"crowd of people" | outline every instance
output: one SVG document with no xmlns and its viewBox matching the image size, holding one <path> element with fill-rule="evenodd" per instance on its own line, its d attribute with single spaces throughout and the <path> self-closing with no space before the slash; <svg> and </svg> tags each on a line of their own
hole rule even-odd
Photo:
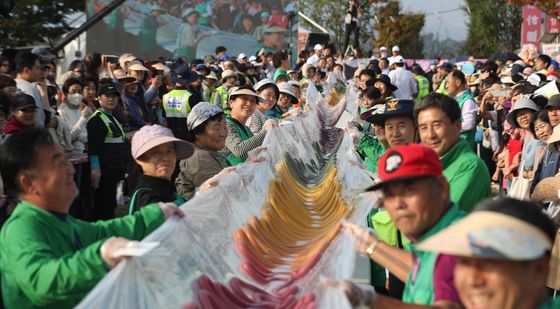
<svg viewBox="0 0 560 309">
<path fill-rule="evenodd" d="M 309 112 L 305 94 L 311 84 L 321 93 L 334 79 L 346 81 L 349 91 L 357 94 L 358 113 L 345 129 L 352 136 L 364 167 L 373 174 L 371 191 L 381 192 L 366 221 L 372 229 L 346 224 L 357 239 L 357 250 L 371 257 L 371 284 L 376 290 L 375 297 L 348 282 L 338 283 L 354 304 L 363 303 L 376 308 L 406 308 L 405 303 L 454 308 L 554 308 L 546 287 L 557 288 L 553 281 L 559 257 L 551 255 L 559 221 L 560 95 L 558 89 L 559 62 L 544 54 L 531 59 L 502 59 L 485 63 L 467 61 L 458 65 L 434 60 L 428 72 L 403 57 L 398 46 L 377 48 L 370 60 L 355 68 L 352 79 L 344 79 L 346 57 L 358 57 L 359 50 L 345 56 L 319 44 L 292 61 L 289 51 L 251 53 L 229 56 L 225 46 L 216 47 L 215 54 L 187 62 L 182 56 L 169 59 L 141 59 L 128 52 L 117 58 L 93 53 L 71 63 L 67 71 L 57 75 L 54 55 L 41 48 L 20 52 L 13 58 L 0 58 L 0 171 L 3 179 L 2 228 L 0 235 L 0 260 L 3 300 L 8 307 L 73 306 L 120 260 L 114 252 L 147 235 L 173 214 L 184 215 L 177 207 L 193 197 L 198 187 L 224 169 L 246 162 L 250 152 L 262 144 L 268 132 L 284 120 Z M 115 213 L 120 204 L 128 215 Z M 499 196 L 510 196 L 492 201 L 483 200 Z"/>
</svg>

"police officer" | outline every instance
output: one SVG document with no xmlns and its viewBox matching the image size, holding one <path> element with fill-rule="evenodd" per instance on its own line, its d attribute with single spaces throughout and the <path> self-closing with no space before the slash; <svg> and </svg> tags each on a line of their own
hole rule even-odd
<svg viewBox="0 0 560 309">
<path fill-rule="evenodd" d="M 186 119 L 191 110 L 200 100 L 200 95 L 196 94 L 188 90 L 189 85 L 199 80 L 199 76 L 186 66 L 181 66 L 176 69 L 171 81 L 175 84 L 175 89 L 163 96 L 163 106 L 165 111 L 168 128 L 171 129 L 175 137 L 186 140 L 187 136 L 187 132 Z"/>
<path fill-rule="evenodd" d="M 430 85 L 428 79 L 424 76 L 425 72 L 423 70 L 420 66 L 414 66 L 412 69 L 412 73 L 417 83 L 417 88 L 416 101 L 418 102 L 420 101 L 430 93 Z"/>
<path fill-rule="evenodd" d="M 87 124 L 88 138 L 88 147 L 91 172 L 91 186 L 97 189 L 94 196 L 94 210 L 90 217 L 93 221 L 110 219 L 114 218 L 114 211 L 117 205 L 116 194 L 116 189 L 118 182 L 124 179 L 124 175 L 126 166 L 126 154 L 127 152 L 125 134 L 121 125 L 112 114 L 117 105 L 120 95 L 117 84 L 112 83 L 101 84 L 98 94 L 99 109 L 93 113 Z"/>
</svg>

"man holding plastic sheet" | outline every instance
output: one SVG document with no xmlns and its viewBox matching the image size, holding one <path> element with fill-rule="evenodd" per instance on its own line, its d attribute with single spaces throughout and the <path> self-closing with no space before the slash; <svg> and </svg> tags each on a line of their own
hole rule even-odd
<svg viewBox="0 0 560 309">
<path fill-rule="evenodd" d="M 460 308 L 460 302 L 453 281 L 452 270 L 456 262 L 453 257 L 415 250 L 415 244 L 425 239 L 460 220 L 464 215 L 457 205 L 450 201 L 449 192 L 449 185 L 442 172 L 442 166 L 438 156 L 433 150 L 426 146 L 418 144 L 411 144 L 390 149 L 381 158 L 378 165 L 378 170 L 381 181 L 367 190 L 382 190 L 384 200 L 383 203 L 396 227 L 412 241 L 405 246 L 405 250 L 392 247 L 378 238 L 372 231 L 353 224 L 345 224 L 356 238 L 356 246 L 358 251 L 368 256 L 385 267 L 402 281 L 406 282 L 402 302 L 396 299 L 378 295 L 372 299 L 368 298 L 366 304 L 374 308 L 417 308 L 411 304 L 432 305 L 442 308 Z M 342 288 L 347 288 L 353 286 L 347 284 Z"/>
<path fill-rule="evenodd" d="M 157 228 L 168 218 L 174 214 L 185 216 L 180 210 L 171 204 L 154 204 L 145 207 L 133 215 L 113 220 L 91 223 L 75 219 L 67 213 L 78 192 L 73 180 L 74 174 L 74 167 L 66 158 L 63 148 L 52 140 L 51 136 L 47 130 L 34 128 L 15 133 L 7 139 L 0 150 L 0 170 L 6 187 L 16 191 L 20 201 L 0 232 L 0 267 L 4 305 L 8 308 L 71 308 L 78 304 L 81 300 L 105 275 L 109 269 L 117 265 L 122 258 L 118 249 L 136 246 L 137 242 L 129 240 L 140 240 Z"/>
<path fill-rule="evenodd" d="M 556 234 L 556 226 L 542 210 L 532 203 L 508 198 L 489 200 L 478 205 L 473 212 L 460 222 L 432 236 L 417 246 L 419 250 L 430 251 L 457 256 L 457 261 L 454 271 L 455 284 L 462 302 L 466 308 L 542 309 L 549 308 L 560 308 L 560 301 L 557 297 L 554 301 L 548 298 L 546 285 L 549 275 L 549 266 L 551 259 L 551 250 Z"/>
</svg>

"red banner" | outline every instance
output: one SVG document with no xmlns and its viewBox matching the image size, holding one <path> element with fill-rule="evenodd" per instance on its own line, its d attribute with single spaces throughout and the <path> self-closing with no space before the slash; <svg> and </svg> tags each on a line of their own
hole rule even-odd
<svg viewBox="0 0 560 309">
<path fill-rule="evenodd" d="M 548 15 L 546 22 L 546 32 L 549 33 L 560 33 L 560 20 L 556 18 L 549 16 Z"/>
<path fill-rule="evenodd" d="M 541 36 L 542 32 L 542 23 L 544 15 L 541 10 L 531 5 L 527 5 L 523 7 L 522 14 L 523 18 L 522 31 L 522 35 L 521 40 L 522 44 L 535 44 L 540 49 L 540 44 L 539 40 Z"/>
</svg>

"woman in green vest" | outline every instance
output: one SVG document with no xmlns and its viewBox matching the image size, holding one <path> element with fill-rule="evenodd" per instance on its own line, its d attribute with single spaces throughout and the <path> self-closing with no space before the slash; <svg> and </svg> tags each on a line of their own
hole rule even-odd
<svg viewBox="0 0 560 309">
<path fill-rule="evenodd" d="M 175 192 L 175 187 L 171 179 L 176 167 L 177 160 L 183 159 L 192 155 L 194 150 L 193 146 L 189 143 L 183 140 L 175 138 L 171 130 L 159 125 L 148 125 L 143 127 L 135 133 L 131 143 L 131 153 L 136 163 L 140 166 L 142 173 L 138 180 L 137 185 L 130 202 L 129 213 L 130 214 L 149 204 L 161 202 L 171 202 L 178 206 L 183 204 L 185 200 Z"/>
<path fill-rule="evenodd" d="M 257 101 L 262 100 L 255 92 L 251 86 L 243 86 L 241 87 L 235 87 L 230 90 L 228 98 L 228 103 L 231 110 L 231 115 L 226 118 L 228 133 L 226 140 L 227 159 L 230 165 L 234 166 L 244 162 L 247 158 L 249 152 L 261 145 L 268 131 L 271 128 L 276 125 L 277 121 L 273 119 L 266 120 L 261 131 L 254 135 L 245 124 L 255 110 L 257 105 Z"/>
</svg>

